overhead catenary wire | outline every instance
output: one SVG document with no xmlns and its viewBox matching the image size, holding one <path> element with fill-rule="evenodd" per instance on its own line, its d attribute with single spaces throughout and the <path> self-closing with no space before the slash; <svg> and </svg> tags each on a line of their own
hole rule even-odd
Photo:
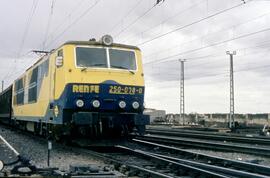
<svg viewBox="0 0 270 178">
<path fill-rule="evenodd" d="M 114 37 L 118 37 L 120 35 L 125 31 L 128 29 L 143 17 L 148 14 L 151 10 L 155 8 L 160 2 L 165 2 L 163 1 L 157 1 L 157 3 L 156 3 L 145 11 L 144 13 L 135 19 L 124 28 L 114 35 Z"/>
<path fill-rule="evenodd" d="M 20 45 L 17 55 L 18 56 L 20 55 L 24 45 L 26 38 L 28 34 L 28 32 L 30 28 L 31 23 L 35 13 L 38 3 L 39 0 L 33 0 L 33 3 L 31 8 L 30 13 L 27 20 L 26 25 L 26 27 L 24 31 L 22 39 Z"/>
<path fill-rule="evenodd" d="M 82 4 L 85 0 L 83 0 L 79 1 L 77 4 L 76 2 L 76 6 L 73 7 L 75 8 L 72 8 L 71 12 L 62 19 L 60 24 L 57 26 L 52 30 L 51 29 L 51 33 L 48 34 L 47 40 L 50 39 L 52 39 L 54 35 L 60 28 L 64 26 L 65 22 L 69 20 L 67 19 L 71 19 L 69 18 L 72 17 L 72 16 L 76 11 Z"/>
<path fill-rule="evenodd" d="M 220 57 L 224 55 L 223 53 L 225 52 L 223 50 L 221 54 L 221 52 L 213 54 L 203 56 L 199 56 L 195 57 L 186 58 L 189 62 L 192 61 L 196 61 L 204 59 L 207 59 L 213 57 Z M 268 41 L 264 41 L 263 44 L 261 42 L 259 46 L 257 43 L 257 45 L 249 47 L 241 48 L 237 48 L 234 50 L 239 51 L 243 51 L 252 49 L 256 48 L 265 47 L 269 45 L 270 45 L 270 40 L 266 40 Z M 265 42 L 269 42 L 267 43 L 265 45 Z"/>
<path fill-rule="evenodd" d="M 205 74 L 207 75 L 200 74 L 200 76 L 198 77 L 194 77 L 188 76 L 186 77 L 186 81 L 194 81 L 200 79 L 216 77 L 228 77 L 229 75 L 229 73 L 227 72 L 220 72 L 222 73 L 210 74 Z M 270 63 L 269 65 L 257 66 L 255 67 L 245 68 L 233 71 L 236 73 L 238 73 L 250 71 L 258 71 L 258 69 L 261 70 L 269 69 L 270 67 Z M 164 88 L 175 86 L 179 83 L 179 78 L 176 78 L 179 77 L 179 74 L 171 75 L 171 76 L 175 76 L 177 77 L 169 81 L 173 84 L 171 85 L 166 85 Z M 146 82 L 147 83 L 156 85 L 158 84 L 162 84 L 164 83 L 160 81 L 156 82 L 153 82 L 153 80 L 148 80 L 150 81 L 149 83 L 147 79 Z M 223 82 L 225 81 L 221 81 L 219 82 Z M 206 84 L 208 83 L 203 82 Z M 168 81 L 167 79 L 166 81 Z"/>
<path fill-rule="evenodd" d="M 218 73 L 210 74 L 212 73 L 196 73 L 188 74 L 186 78 L 188 80 L 192 80 L 204 78 L 219 76 L 228 76 L 229 72 L 230 71 L 225 71 L 220 73 L 220 69 Z M 254 67 L 247 66 L 245 67 L 240 67 L 244 64 L 237 64 L 236 69 L 234 72 L 239 73 L 239 72 L 252 71 L 257 71 L 258 68 L 259 70 L 268 69 L 270 66 L 270 64 L 255 66 L 253 66 L 257 63 L 248 63 L 246 64 L 243 65 L 251 65 Z M 179 73 L 173 73 L 169 74 L 167 73 L 162 75 L 169 76 L 174 76 L 178 79 L 175 79 L 175 83 L 176 82 L 178 81 Z M 267 49 L 267 51 L 262 54 L 265 56 L 269 53 L 269 49 Z M 241 57 L 243 57 L 249 54 L 245 54 L 240 56 Z M 187 66 L 189 66 L 187 70 L 188 71 L 190 70 L 189 65 Z M 175 69 L 174 71 L 179 71 L 179 69 Z M 171 71 L 172 71 L 172 69 L 168 69 Z M 236 58 L 239 59 L 239 56 Z M 257 54 L 259 53 L 254 53 Z M 195 66 L 190 66 L 193 67 Z"/>
<path fill-rule="evenodd" d="M 270 67 L 270 63 L 269 65 L 262 65 L 253 67 L 249 67 L 241 68 L 234 70 L 234 73 L 236 73 L 250 71 L 257 71 L 253 69 L 260 69 L 258 70 L 265 69 L 266 69 Z M 198 76 L 200 77 L 187 77 L 187 79 L 198 79 L 207 77 L 220 76 L 220 75 L 229 76 L 229 71 L 226 71 L 228 72 L 224 72 L 215 74 L 210 74 L 204 75 L 201 73 L 194 74 Z"/>
<path fill-rule="evenodd" d="M 52 18 L 53 18 L 54 8 L 56 0 L 52 0 L 51 5 L 51 11 L 50 11 L 48 20 L 45 32 L 45 34 L 43 42 L 42 48 L 44 51 L 45 46 L 48 36 L 49 31 L 50 29 Z"/>
<path fill-rule="evenodd" d="M 156 51 L 145 56 L 144 58 L 148 58 L 154 55 L 160 54 L 169 51 L 167 50 L 176 49 L 178 47 L 183 46 L 190 43 L 197 41 L 202 40 L 206 38 L 211 35 L 226 31 L 233 30 L 237 29 L 236 28 L 249 23 L 260 19 L 270 15 L 270 11 L 263 14 L 247 20 L 247 21 L 242 22 L 237 24 L 235 24 L 227 28 L 224 28 L 220 30 L 197 37 L 196 38 L 189 41 L 184 42 L 180 44 L 178 44 L 169 48 L 164 49 L 157 51 Z"/>
<path fill-rule="evenodd" d="M 16 64 L 17 60 L 21 54 L 24 46 L 25 42 L 26 39 L 32 22 L 32 20 L 36 11 L 36 10 L 39 0 L 33 0 L 29 15 L 26 22 L 26 26 L 24 31 L 23 34 L 21 42 L 18 50 L 15 57 L 14 62 L 14 66 L 12 66 L 10 70 L 7 73 L 2 79 L 3 80 L 7 79 L 11 74 L 12 71 L 15 70 L 16 70 Z"/>
<path fill-rule="evenodd" d="M 270 30 L 270 26 L 269 28 L 267 28 L 257 31 L 241 35 L 237 36 L 238 37 L 233 37 L 229 39 L 218 42 L 213 43 L 208 45 L 193 49 L 189 50 L 174 54 L 175 55 L 166 56 L 168 57 L 161 58 L 157 60 L 150 61 L 145 63 L 144 65 L 146 65 L 159 62 L 164 61 L 167 59 L 179 56 L 181 55 L 190 53 L 202 50 L 207 48 L 216 46 L 222 44 L 232 41 L 244 38 L 255 35 L 261 33 L 266 32 Z"/>
<path fill-rule="evenodd" d="M 269 48 L 267 49 L 263 49 L 267 51 L 257 52 L 253 52 L 253 51 L 249 53 L 245 53 L 241 55 L 237 55 L 237 59 L 240 59 L 248 55 L 252 55 L 253 56 L 259 54 L 263 55 L 267 53 L 269 53 Z M 212 59 L 211 61 L 198 64 L 192 65 L 190 66 L 189 64 L 189 67 L 193 67 L 202 66 L 210 64 L 213 64 L 213 61 Z M 225 58 L 224 53 L 223 55 L 215 56 L 214 58 L 220 57 L 218 58 L 220 59 L 213 60 L 215 61 L 219 61 L 220 63 L 222 59 L 223 60 Z M 242 64 L 241 64 L 239 65 L 244 65 Z M 189 62 L 191 62 L 190 60 Z"/>
<path fill-rule="evenodd" d="M 224 51 L 221 52 L 212 54 L 201 56 L 192 57 L 188 58 L 189 57 L 185 58 L 187 63 L 188 62 L 192 62 L 200 60 L 205 60 L 205 59 L 221 57 L 221 58 L 214 61 L 219 61 L 224 58 Z M 270 39 L 259 44 L 257 44 L 253 46 L 242 48 L 238 48 L 234 50 L 238 51 L 242 51 L 252 49 L 263 47 L 266 47 L 270 45 Z M 163 61 L 156 64 L 158 64 L 172 62 L 176 62 L 179 60 L 177 59 L 172 59 L 174 60 Z M 260 53 L 264 53 L 264 50 L 263 52 L 259 52 L 255 53 L 254 52 L 250 52 L 252 55 Z M 207 64 L 211 64 L 212 62 L 212 60 L 205 63 L 204 61 L 203 65 Z M 246 52 L 240 56 L 245 56 L 250 53 L 247 53 Z M 198 64 L 194 66 L 200 66 L 202 64 Z M 146 67 L 154 67 L 152 66 L 146 65 Z M 268 48 L 265 50 L 269 50 Z M 195 65 L 191 65 L 193 66 Z M 238 56 L 239 58 L 239 55 Z"/>
<path fill-rule="evenodd" d="M 196 24 L 204 21 L 211 18 L 219 15 L 229 11 L 233 9 L 235 9 L 247 3 L 247 2 L 251 2 L 253 0 L 250 0 L 245 3 L 242 2 L 242 3 L 236 5 L 225 9 L 217 12 L 208 16 L 204 17 L 200 19 L 185 25 L 172 30 L 157 36 L 150 39 L 142 42 L 138 44 L 137 45 L 137 46 L 141 46 L 153 41 L 160 38 L 175 32 L 186 28 L 192 26 Z"/>
<path fill-rule="evenodd" d="M 147 29 L 134 35 L 135 36 L 142 35 L 147 32 L 150 31 L 155 28 L 159 27 L 163 24 L 176 17 L 192 9 L 200 4 L 205 1 L 208 1 L 206 0 L 200 0 L 199 2 L 195 3 L 188 7 L 182 10 L 177 12 L 177 13 L 171 16 L 166 18 L 167 19 L 162 20 L 161 23 L 159 23 L 155 25 L 154 26 Z M 127 38 L 122 41 L 127 42 L 129 38 L 129 37 L 130 36 L 126 37 Z"/>
<path fill-rule="evenodd" d="M 135 5 L 136 6 L 134 6 L 125 14 L 123 18 L 114 25 L 112 27 L 110 31 L 109 30 L 110 34 L 109 32 L 110 35 L 116 28 L 117 27 L 122 23 L 124 19 L 128 17 L 139 5 L 143 2 L 143 0 L 139 0 Z"/>
<path fill-rule="evenodd" d="M 212 64 L 210 65 L 216 64 L 212 61 L 210 62 L 206 62 L 194 65 L 187 65 L 187 69 L 194 69 L 194 70 L 198 68 L 199 67 L 208 66 L 206 65 Z M 179 68 L 170 67 L 166 67 L 166 68 L 162 66 L 163 67 L 156 67 L 153 69 L 162 69 L 160 68 L 165 69 L 171 71 L 179 71 Z M 216 60 L 213 61 L 217 62 L 216 61 L 220 62 L 224 62 L 226 58 L 227 57 L 223 55 L 223 56 Z M 216 69 L 225 68 L 224 63 L 220 63 L 220 66 L 215 65 L 214 68 Z M 238 66 L 241 65 L 239 66 L 245 65 L 256 64 L 258 63 L 240 63 L 242 64 L 237 64 Z M 246 54 L 241 56 L 238 55 L 237 58 L 238 59 L 242 58 L 246 56 Z M 268 49 L 268 52 L 264 52 L 256 53 L 257 54 L 261 54 L 270 52 L 269 51 Z M 166 75 L 169 73 L 164 74 Z M 251 54 L 254 55 L 254 54 L 255 53 Z M 221 61 L 222 60 L 224 61 Z"/>
<path fill-rule="evenodd" d="M 234 70 L 234 74 L 235 73 L 250 71 L 254 71 L 254 69 L 266 69 L 270 68 L 270 64 L 268 65 L 259 66 L 253 67 L 245 68 L 237 70 Z M 205 77 L 209 77 L 212 76 L 210 77 L 224 75 L 228 76 L 230 74 L 227 72 L 225 73 L 224 71 L 224 73 L 214 74 L 211 75 L 211 74 L 208 76 L 192 77 L 191 77 L 186 80 L 196 79 L 205 78 Z"/>
<path fill-rule="evenodd" d="M 102 0 L 98 0 L 96 1 L 82 13 L 63 30 L 54 38 L 46 45 L 46 49 L 47 48 L 55 42 L 62 36 L 73 26 L 77 23 L 86 15 Z"/>
<path fill-rule="evenodd" d="M 219 76 L 224 74 L 224 76 L 229 74 L 229 71 L 227 70 L 221 73 L 220 72 L 222 70 L 218 70 L 219 72 L 220 73 L 215 74 L 217 73 L 212 74 L 208 72 L 209 73 L 202 72 L 204 73 L 192 73 L 188 72 L 186 79 L 197 79 L 210 77 Z M 243 71 L 247 71 L 255 69 L 259 69 L 266 68 L 263 66 L 259 66 L 251 67 L 247 66 L 245 67 L 245 65 L 256 65 L 258 63 L 244 63 L 246 64 L 237 64 L 236 67 L 238 67 L 234 71 L 238 72 Z M 179 67 L 178 69 L 174 68 L 166 68 L 166 70 L 173 71 L 177 71 L 177 73 L 168 73 L 162 74 L 165 76 L 173 76 L 178 77 L 179 73 Z M 191 68 L 194 68 L 194 66 L 187 65 L 187 71 L 190 71 Z M 269 48 L 267 51 L 262 54 L 265 56 L 269 53 Z M 240 56 L 240 58 L 246 57 L 244 56 L 248 54 Z M 226 67 L 223 64 L 222 68 Z M 239 59 L 239 56 L 237 56 L 237 59 Z M 270 66 L 270 65 L 265 65 L 268 67 Z M 216 69 L 217 69 L 217 67 L 213 67 Z M 178 78 L 176 81 L 179 80 Z M 244 65 L 244 67 L 242 67 L 243 65 Z M 162 69 L 164 69 L 163 66 Z M 192 76 L 194 77 L 189 77 Z M 158 69 L 160 69 L 159 67 Z M 159 71 L 158 73 L 160 73 Z M 152 74 L 153 76 L 153 73 Z"/>
</svg>

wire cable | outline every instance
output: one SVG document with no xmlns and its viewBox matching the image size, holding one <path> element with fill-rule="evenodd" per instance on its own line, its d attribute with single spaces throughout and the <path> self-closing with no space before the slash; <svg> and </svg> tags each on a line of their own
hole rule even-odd
<svg viewBox="0 0 270 178">
<path fill-rule="evenodd" d="M 200 19 L 191 23 L 185 25 L 177 28 L 175 29 L 162 34 L 150 39 L 145 41 L 138 44 L 137 45 L 137 46 L 141 46 L 153 41 L 162 37 L 170 34 L 175 32 L 186 28 L 201 22 L 216 16 L 224 13 L 231 10 L 239 7 L 247 3 L 253 1 L 251 0 L 250 0 L 245 3 L 242 2 L 242 3 L 236 5 L 229 8 L 227 8 L 225 9 L 210 15 L 206 17 Z"/>
<path fill-rule="evenodd" d="M 48 39 L 51 39 L 56 32 L 65 24 L 65 20 L 66 22 L 76 11 L 82 4 L 85 0 L 80 0 L 82 1 L 78 2 L 76 6 L 72 9 L 70 13 L 61 20 L 61 22 L 64 22 L 58 25 L 58 26 L 54 28 L 48 36 Z"/>
<path fill-rule="evenodd" d="M 111 30 L 110 29 L 110 33 L 107 34 L 109 34 L 113 32 L 115 28 L 121 24 L 123 20 L 129 16 L 141 3 L 142 1 L 143 3 L 143 0 L 139 0 L 135 5 L 136 6 L 134 6 L 128 11 L 129 12 L 125 14 L 123 18 L 114 25 L 113 26 Z"/>
<path fill-rule="evenodd" d="M 33 1 L 30 11 L 29 15 L 27 19 L 25 30 L 24 30 L 22 39 L 17 53 L 14 60 L 14 66 L 12 67 L 11 68 L 7 73 L 2 79 L 2 80 L 6 79 L 10 76 L 11 72 L 15 70 L 17 66 L 16 65 L 17 60 L 21 54 L 22 51 L 25 43 L 26 38 L 28 34 L 31 24 L 33 18 L 38 4 L 39 0 L 33 0 Z"/>
<path fill-rule="evenodd" d="M 263 18 L 267 16 L 269 16 L 270 12 L 266 12 L 268 13 L 265 13 L 261 15 L 257 16 L 254 18 L 248 20 L 244 22 L 238 23 L 240 24 L 233 25 L 227 28 L 222 29 L 212 33 L 200 36 L 195 39 L 185 42 L 169 48 L 163 49 L 159 51 L 154 52 L 144 57 L 144 58 L 148 58 L 153 55 L 161 54 L 168 51 L 168 50 L 175 49 L 178 47 L 184 46 L 185 45 L 196 41 L 205 39 L 207 36 L 215 34 L 226 31 L 233 30 L 240 26 L 245 25 L 253 21 Z"/>
<path fill-rule="evenodd" d="M 187 11 L 191 10 L 192 9 L 200 4 L 205 1 L 207 0 L 202 0 L 198 2 L 193 4 L 187 8 L 184 8 L 186 9 L 180 11 L 173 15 L 161 21 L 161 23 L 157 24 L 152 27 L 145 30 L 134 35 L 134 36 L 138 36 L 140 34 L 142 35 L 147 32 L 150 31 L 155 28 L 160 27 L 160 25 L 165 24 L 163 23 L 167 22 L 172 19 L 180 15 L 181 15 Z M 128 36 L 125 40 L 122 41 L 127 42 L 129 38 L 132 35 Z"/>
<path fill-rule="evenodd" d="M 95 3 L 88 8 L 79 16 L 71 23 L 61 32 L 54 38 L 47 44 L 49 45 L 46 45 L 46 49 L 47 48 L 55 42 L 62 36 L 73 26 L 77 23 L 86 15 L 102 0 L 97 0 Z"/>
<path fill-rule="evenodd" d="M 146 15 L 160 3 L 162 1 L 158 1 L 158 3 L 156 3 L 148 9 L 141 15 L 134 20 L 128 25 L 119 32 L 113 36 L 117 37 L 121 35 L 121 34 L 133 25 L 143 17 Z"/>
<path fill-rule="evenodd" d="M 184 58 L 186 59 L 186 62 L 192 62 L 200 60 L 205 60 L 205 59 L 221 57 L 223 59 L 225 57 L 224 55 L 224 51 L 222 51 L 223 54 L 219 53 L 212 54 L 208 55 L 201 56 L 188 58 Z M 237 51 L 242 51 L 250 49 L 258 48 L 263 47 L 268 47 L 270 44 L 270 40 L 268 40 L 261 43 L 260 42 L 260 45 L 257 44 L 257 45 L 249 47 L 234 49 Z M 169 60 L 157 63 L 159 64 L 163 63 L 172 62 L 178 61 L 178 59 L 172 59 L 174 60 Z M 205 63 L 204 61 L 203 65 L 212 63 L 213 62 L 209 62 Z M 246 53 L 242 56 L 245 56 L 250 53 Z M 198 64 L 196 65 L 191 65 L 194 66 L 198 66 L 202 64 Z M 216 59 L 218 60 L 214 60 L 216 61 L 220 61 L 221 59 Z M 261 53 L 259 52 L 255 54 Z M 251 54 L 254 55 L 254 53 Z M 268 48 L 267 50 L 269 50 Z"/>
<path fill-rule="evenodd" d="M 48 37 L 49 29 L 50 31 L 51 22 L 53 17 L 54 7 L 56 0 L 52 0 L 51 7 L 51 9 L 48 20 L 45 32 L 45 35 L 42 47 L 43 51 L 45 49 L 45 45 Z"/>
<path fill-rule="evenodd" d="M 148 64 L 160 62 L 173 57 L 177 57 L 177 56 L 190 53 L 202 50 L 207 48 L 216 46 L 222 44 L 232 41 L 244 38 L 255 35 L 261 33 L 266 32 L 270 30 L 270 28 L 266 28 L 266 29 L 261 30 L 250 33 L 249 33 L 235 37 L 229 39 L 214 43 L 201 47 L 185 51 L 169 56 L 156 60 L 150 61 L 145 63 L 144 65 L 148 65 Z"/>
<path fill-rule="evenodd" d="M 36 10 L 37 5 L 39 0 L 33 0 L 33 2 L 30 12 L 29 16 L 26 23 L 26 27 L 23 34 L 22 41 L 21 41 L 17 56 L 19 56 L 21 52 L 21 51 L 23 48 L 26 38 L 28 34 L 29 29 L 34 15 Z"/>
<path fill-rule="evenodd" d="M 225 77 L 229 76 L 229 72 L 221 72 L 223 73 L 209 74 L 205 75 L 199 74 L 197 74 L 201 76 L 197 77 L 187 77 L 186 75 L 185 80 L 186 81 L 191 81 L 204 78 L 215 77 L 220 76 Z M 257 69 L 261 70 L 262 69 L 266 69 L 270 68 L 270 64 L 268 65 L 259 66 L 248 68 L 237 70 L 234 71 L 234 73 L 239 73 L 249 71 L 257 71 Z M 179 82 L 179 74 L 175 74 L 174 76 L 176 76 L 175 81 Z M 163 82 L 158 81 L 160 82 L 152 82 L 153 80 L 149 80 L 152 81 L 149 83 L 154 84 L 159 84 Z M 176 86 L 174 85 L 176 84 L 172 85 L 172 86 Z M 148 81 L 145 82 L 148 83 Z M 165 86 L 168 87 L 170 86 Z M 173 76 L 172 74 L 171 76 Z"/>
<path fill-rule="evenodd" d="M 189 79 L 198 79 L 207 77 L 211 77 L 218 76 L 224 74 L 229 75 L 229 70 L 225 70 L 226 72 L 215 74 L 209 74 L 205 75 L 205 73 L 187 73 L 186 77 L 184 77 L 188 80 Z M 238 72 L 260 68 L 264 68 L 264 66 L 258 66 L 250 68 L 249 65 L 253 65 L 258 63 L 247 63 L 243 64 L 237 64 L 236 67 L 243 66 L 247 66 L 234 70 L 234 72 Z M 165 76 L 175 76 L 179 77 L 179 73 L 166 73 Z M 180 68 L 166 68 L 165 70 L 171 71 L 175 71 L 179 72 Z M 192 69 L 197 67 L 195 66 L 196 67 L 188 65 L 185 67 L 187 67 L 186 71 L 190 71 L 190 66 Z M 263 52 L 263 54 L 265 57 L 268 52 L 269 54 L 269 49 L 268 48 L 266 52 Z M 220 67 L 215 67 L 215 69 L 222 68 L 224 68 L 224 65 Z M 198 76 L 200 77 L 189 77 L 189 75 Z M 244 57 L 248 54 L 244 54 L 246 55 L 241 55 L 240 58 Z M 201 65 L 199 66 L 201 66 L 205 64 L 205 63 Z M 260 53 L 256 53 L 254 54 L 258 54 Z M 236 58 L 239 59 L 239 57 Z M 164 67 L 161 68 L 164 69 Z M 222 71 L 220 70 L 219 70 L 217 71 Z M 160 69 L 159 67 L 158 69 Z M 159 72 L 160 74 L 160 71 Z"/>
</svg>

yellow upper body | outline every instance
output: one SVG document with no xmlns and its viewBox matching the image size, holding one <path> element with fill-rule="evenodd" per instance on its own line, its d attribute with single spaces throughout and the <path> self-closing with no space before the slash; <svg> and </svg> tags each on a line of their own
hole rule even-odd
<svg viewBox="0 0 270 178">
<path fill-rule="evenodd" d="M 49 105 L 51 102 L 60 98 L 67 84 L 73 83 L 86 84 L 99 84 L 105 81 L 111 80 L 121 85 L 132 86 L 144 86 L 144 81 L 142 65 L 142 58 L 140 50 L 136 47 L 127 45 L 113 44 L 109 46 L 104 45 L 98 42 L 87 42 L 74 41 L 66 43 L 42 58 L 32 66 L 19 78 L 13 83 L 13 103 L 12 105 L 14 117 L 19 116 L 44 117 L 48 111 Z M 76 61 L 76 48 L 105 48 L 108 56 L 109 49 L 114 49 L 134 52 L 136 63 L 136 70 L 128 70 L 117 68 L 105 67 L 89 67 L 77 66 Z M 29 101 L 29 93 L 33 96 L 32 90 L 37 90 L 36 99 L 30 99 L 33 101 Z M 38 77 L 33 79 L 33 74 L 38 67 Z M 23 100 L 21 102 L 22 95 L 24 95 Z M 61 65 L 56 65 L 60 61 Z M 20 102 L 18 102 L 18 98 L 20 98 Z M 34 79 L 37 83 L 33 82 Z M 93 89 L 97 91 L 97 88 Z"/>
</svg>

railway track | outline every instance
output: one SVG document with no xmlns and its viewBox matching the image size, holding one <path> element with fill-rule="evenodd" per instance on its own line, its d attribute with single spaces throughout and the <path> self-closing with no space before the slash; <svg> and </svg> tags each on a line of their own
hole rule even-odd
<svg viewBox="0 0 270 178">
<path fill-rule="evenodd" d="M 186 137 L 191 138 L 197 138 L 211 140 L 223 141 L 230 142 L 244 143 L 262 145 L 270 145 L 270 137 L 256 136 L 248 135 L 250 136 L 235 134 L 215 133 L 211 132 L 199 131 L 194 131 L 182 130 L 160 129 L 149 129 L 148 128 L 147 133 L 152 134 L 156 134 L 170 136 Z"/>
<path fill-rule="evenodd" d="M 91 155 L 110 163 L 115 165 L 116 169 L 119 169 L 119 171 L 124 172 L 128 177 L 132 176 L 147 177 L 164 177 L 168 178 L 177 177 L 197 177 L 201 176 L 208 177 L 227 177 L 227 176 L 203 169 L 197 168 L 193 166 L 181 164 L 172 160 L 149 154 L 140 150 L 118 145 L 113 148 L 114 151 L 109 153 L 99 153 L 94 151 L 83 149 L 80 150 L 81 153 L 91 154 Z M 118 150 L 116 153 L 116 149 Z"/>
<path fill-rule="evenodd" d="M 234 177 L 257 178 L 265 178 L 270 176 L 270 167 L 226 159 L 184 150 L 155 143 L 136 139 L 132 139 L 133 142 L 125 145 L 116 145 L 110 149 L 106 149 L 106 152 L 99 152 L 82 149 L 80 151 L 94 156 L 115 165 L 121 170 L 120 165 L 125 168 L 126 174 L 128 171 L 128 176 L 136 176 L 165 177 Z"/>
<path fill-rule="evenodd" d="M 270 176 L 270 167 L 260 165 L 216 157 L 205 154 L 198 153 L 164 145 L 138 139 L 132 139 L 131 141 L 125 142 L 118 142 L 118 145 L 107 147 L 109 146 L 101 147 L 89 147 L 92 149 L 66 146 L 70 151 L 70 149 L 75 153 L 86 156 L 89 155 L 101 159 L 108 163 L 113 164 L 117 170 L 131 177 L 133 176 L 144 177 L 221 177 L 247 177 L 264 178 Z M 42 140 L 45 138 L 36 137 Z"/>
<path fill-rule="evenodd" d="M 158 135 L 156 134 L 154 135 L 136 136 L 136 138 L 148 141 L 173 145 L 181 146 L 198 149 L 199 148 L 203 149 L 207 149 L 219 151 L 236 152 L 263 156 L 270 157 L 270 147 L 255 146 L 248 144 L 245 145 L 241 144 L 236 144 L 212 141 L 210 140 L 204 140 L 194 139 L 179 137 L 174 136 L 174 137 L 170 136 Z"/>
<path fill-rule="evenodd" d="M 186 158 L 193 160 L 200 160 L 200 162 L 202 162 L 217 165 L 222 167 L 226 167 L 244 170 L 249 172 L 253 172 L 261 174 L 270 176 L 270 167 L 262 165 L 246 162 L 235 160 L 225 158 L 206 154 L 179 148 L 165 145 L 151 142 L 145 141 L 138 139 L 133 139 L 134 142 L 143 144 L 149 146 L 153 148 L 159 148 L 159 149 L 168 151 L 168 153 L 176 155 L 175 156 L 175 157 L 179 156 L 183 156 Z"/>
</svg>

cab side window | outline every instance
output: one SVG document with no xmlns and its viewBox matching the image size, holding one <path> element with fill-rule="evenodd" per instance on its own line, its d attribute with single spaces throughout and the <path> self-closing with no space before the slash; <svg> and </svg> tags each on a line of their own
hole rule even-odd
<svg viewBox="0 0 270 178">
<path fill-rule="evenodd" d="M 31 76 L 30 74 L 30 78 L 28 92 L 28 102 L 31 103 L 36 102 L 37 100 L 37 88 L 38 72 L 38 67 L 37 67 L 33 69 L 32 74 Z"/>
<path fill-rule="evenodd" d="M 63 49 L 59 49 L 61 50 L 58 50 L 57 55 L 58 56 L 64 57 L 63 56 Z"/>
<path fill-rule="evenodd" d="M 14 102 L 16 105 L 20 105 L 24 103 L 24 82 L 23 78 L 20 79 L 15 82 L 15 97 Z"/>
</svg>

